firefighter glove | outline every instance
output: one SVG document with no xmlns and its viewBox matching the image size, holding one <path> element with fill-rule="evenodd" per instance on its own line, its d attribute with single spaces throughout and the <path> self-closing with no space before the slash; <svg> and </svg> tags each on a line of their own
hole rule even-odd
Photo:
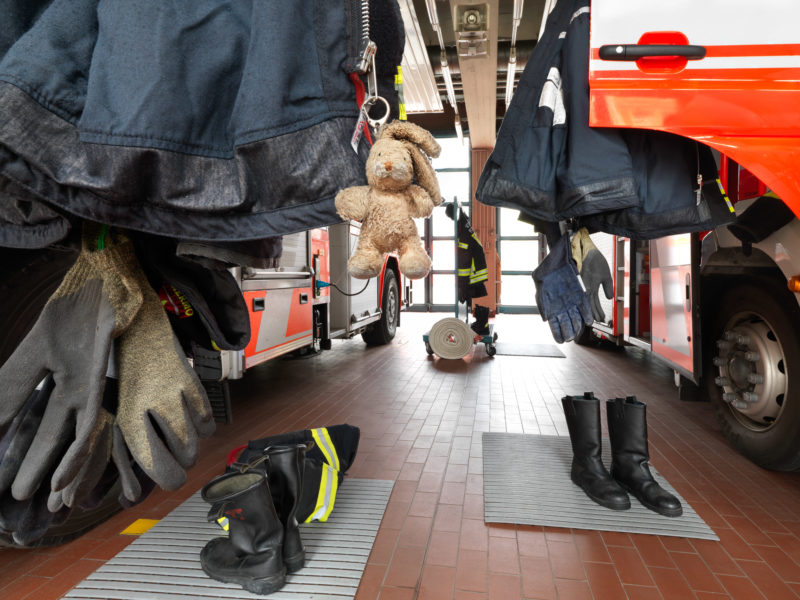
<svg viewBox="0 0 800 600">
<path fill-rule="evenodd" d="M 43 309 L 35 324 L 0 370 L 0 386 L 3 396 L 0 406 L 0 427 L 10 424 L 41 381 L 51 373 L 54 383 L 42 419 L 19 467 L 11 487 L 14 499 L 23 500 L 31 498 L 54 465 L 51 485 L 53 492 L 62 489 L 75 478 L 97 443 L 98 417 L 102 402 L 109 355 L 113 342 L 130 324 L 141 304 L 141 292 L 131 275 L 136 261 L 131 243 L 122 237 L 117 241 L 99 237 L 87 227 L 81 253 Z"/>
<path fill-rule="evenodd" d="M 195 463 L 198 437 L 208 437 L 215 429 L 212 411 L 203 386 L 187 360 L 173 332 L 157 294 L 149 285 L 141 268 L 136 275 L 143 294 L 143 304 L 128 330 L 120 337 L 117 345 L 119 374 L 119 402 L 116 418 L 116 427 L 135 461 L 149 477 L 164 489 L 173 490 L 181 486 L 186 480 L 185 470 Z M 138 495 L 131 473 L 123 473 L 123 484 L 129 485 L 125 495 L 132 502 Z M 115 451 L 120 457 L 123 450 L 119 436 L 115 434 Z"/>
<path fill-rule="evenodd" d="M 536 289 L 536 302 L 543 320 L 548 321 L 555 341 L 559 343 L 572 340 L 580 333 L 584 326 L 592 324 L 592 310 L 589 298 L 581 283 L 576 266 L 571 257 L 569 237 L 565 235 L 557 241 L 543 261 L 532 273 Z"/>
<path fill-rule="evenodd" d="M 571 241 L 572 251 L 572 256 L 577 265 L 578 271 L 589 296 L 594 321 L 605 322 L 605 314 L 599 300 L 599 289 L 601 285 L 607 299 L 611 299 L 613 295 L 613 281 L 608 263 L 603 255 L 596 247 L 592 241 L 586 228 L 582 228 L 574 234 Z"/>
</svg>

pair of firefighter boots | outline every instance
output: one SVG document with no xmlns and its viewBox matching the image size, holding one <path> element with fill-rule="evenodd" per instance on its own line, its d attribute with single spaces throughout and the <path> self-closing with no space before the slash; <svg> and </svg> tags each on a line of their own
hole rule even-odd
<svg viewBox="0 0 800 600">
<path fill-rule="evenodd" d="M 475 305 L 473 313 L 476 320 L 470 325 L 471 329 L 478 335 L 488 335 L 490 330 L 489 329 L 488 321 L 490 316 L 490 311 L 489 307 L 479 305 Z"/>
<path fill-rule="evenodd" d="M 571 471 L 571 480 L 583 490 L 590 499 L 604 507 L 615 510 L 625 510 L 631 507 L 628 492 L 636 497 L 646 508 L 668 517 L 679 517 L 682 513 L 682 508 L 679 500 L 655 481 L 648 467 L 649 457 L 646 418 L 646 405 L 632 396 L 607 400 L 607 420 L 612 452 L 612 460 L 610 474 L 601 461 L 600 401 L 589 391 L 582 396 L 564 396 L 562 403 L 568 426 L 573 452 Z"/>
<path fill-rule="evenodd" d="M 201 564 L 206 574 L 219 581 L 238 584 L 248 591 L 258 594 L 269 594 L 283 587 L 287 573 L 292 573 L 304 567 L 305 552 L 300 535 L 296 516 L 302 485 L 306 444 L 267 447 L 258 459 L 240 466 L 239 470 L 221 475 L 204 486 L 201 493 L 204 500 L 212 504 L 209 520 L 227 517 L 229 536 L 212 539 L 200 552 Z"/>
</svg>

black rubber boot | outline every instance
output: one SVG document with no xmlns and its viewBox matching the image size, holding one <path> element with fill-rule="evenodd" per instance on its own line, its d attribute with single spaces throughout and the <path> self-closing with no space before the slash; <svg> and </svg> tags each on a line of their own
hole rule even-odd
<svg viewBox="0 0 800 600">
<path fill-rule="evenodd" d="M 612 450 L 611 476 L 625 489 L 632 494 L 647 508 L 668 517 L 679 517 L 682 513 L 682 507 L 679 500 L 672 494 L 661 487 L 653 478 L 648 465 L 649 458 L 645 404 L 637 400 L 635 396 L 607 400 L 607 418 Z"/>
<path fill-rule="evenodd" d="M 566 396 L 562 398 L 562 404 L 566 418 L 573 450 L 573 458 L 571 470 L 571 480 L 583 490 L 590 499 L 604 507 L 614 510 L 630 509 L 630 500 L 626 492 L 611 477 L 601 460 L 601 433 L 599 400 L 590 392 L 586 392 L 583 397 L 577 396 Z"/>
<path fill-rule="evenodd" d="M 479 305 L 475 305 L 473 313 L 476 320 L 470 326 L 475 333 L 479 335 L 489 335 L 489 330 L 488 322 L 490 315 L 490 311 L 489 307 Z"/>
<path fill-rule="evenodd" d="M 273 446 L 267 449 L 266 453 L 269 457 L 269 484 L 273 502 L 279 518 L 284 528 L 283 559 L 289 573 L 296 572 L 304 566 L 305 552 L 297 522 L 296 515 L 302 488 L 305 460 L 306 445 L 301 443 L 284 446 Z"/>
<path fill-rule="evenodd" d="M 235 472 L 219 476 L 204 486 L 201 493 L 205 501 L 219 506 L 219 515 L 228 517 L 230 536 L 214 538 L 204 547 L 200 555 L 202 568 L 211 578 L 224 582 L 235 583 L 256 594 L 269 594 L 283 587 L 285 582 L 286 568 L 283 562 L 283 527 L 274 508 L 268 483 L 263 473 L 253 470 L 244 473 Z"/>
</svg>

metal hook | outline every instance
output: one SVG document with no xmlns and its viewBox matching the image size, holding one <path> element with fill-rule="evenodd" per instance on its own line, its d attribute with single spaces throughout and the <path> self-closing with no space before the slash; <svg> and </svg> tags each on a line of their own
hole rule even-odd
<svg viewBox="0 0 800 600">
<path fill-rule="evenodd" d="M 391 110 L 390 106 L 387 100 L 380 96 L 373 96 L 365 99 L 361 109 L 369 126 L 374 130 L 376 130 L 388 121 Z M 369 115 L 369 110 L 377 101 L 381 101 L 385 108 L 385 114 L 377 119 L 372 119 Z"/>
</svg>

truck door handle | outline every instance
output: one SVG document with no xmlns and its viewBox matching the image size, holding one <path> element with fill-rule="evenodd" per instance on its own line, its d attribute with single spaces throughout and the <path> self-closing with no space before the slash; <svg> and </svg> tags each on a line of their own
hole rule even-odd
<svg viewBox="0 0 800 600">
<path fill-rule="evenodd" d="M 604 45 L 599 48 L 599 56 L 602 60 L 621 61 L 635 61 L 643 58 L 662 57 L 680 57 L 690 60 L 699 60 L 706 57 L 706 48 L 702 46 L 677 44 L 618 44 L 616 45 Z"/>
</svg>

